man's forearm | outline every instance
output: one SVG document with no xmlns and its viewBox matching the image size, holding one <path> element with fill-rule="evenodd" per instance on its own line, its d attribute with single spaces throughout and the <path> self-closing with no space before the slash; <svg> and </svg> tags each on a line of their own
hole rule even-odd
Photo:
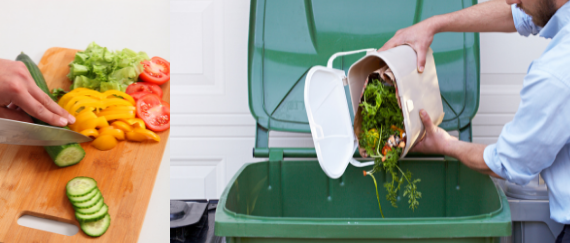
<svg viewBox="0 0 570 243">
<path fill-rule="evenodd" d="M 503 0 L 492 0 L 471 7 L 454 12 L 446 14 L 434 16 L 426 20 L 435 33 L 444 32 L 514 32 L 516 31 L 510 6 Z"/>
<path fill-rule="evenodd" d="M 453 140 L 455 141 L 450 141 L 445 151 L 445 155 L 453 157 L 459 160 L 468 167 L 481 173 L 490 175 L 498 178 L 502 178 L 494 173 L 487 165 L 484 160 L 483 154 L 485 149 L 486 145 L 465 142 L 457 140 Z"/>
</svg>

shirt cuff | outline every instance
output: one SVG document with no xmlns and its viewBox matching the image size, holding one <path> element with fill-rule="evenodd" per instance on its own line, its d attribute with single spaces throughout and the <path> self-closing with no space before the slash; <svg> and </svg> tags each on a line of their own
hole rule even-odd
<svg viewBox="0 0 570 243">
<path fill-rule="evenodd" d="M 532 21 L 532 17 L 528 15 L 522 10 L 517 7 L 516 8 L 516 4 L 512 4 L 511 7 L 512 14 L 515 27 L 518 33 L 523 36 L 527 37 L 531 34 L 534 35 L 538 34 L 541 29 L 541 27 L 535 25 Z"/>
<path fill-rule="evenodd" d="M 505 172 L 504 168 L 499 159 L 496 150 L 496 144 L 492 144 L 487 146 L 484 150 L 484 160 L 487 165 L 494 173 L 507 180 L 510 181 L 511 177 L 510 179 Z"/>
</svg>

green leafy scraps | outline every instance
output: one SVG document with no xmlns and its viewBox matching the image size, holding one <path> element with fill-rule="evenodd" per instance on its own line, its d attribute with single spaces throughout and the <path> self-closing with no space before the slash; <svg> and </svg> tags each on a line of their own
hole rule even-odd
<svg viewBox="0 0 570 243">
<path fill-rule="evenodd" d="M 52 90 L 52 93 L 54 97 L 59 98 L 69 92 L 67 91 L 66 91 L 61 88 L 56 88 Z"/>
<path fill-rule="evenodd" d="M 376 190 L 377 199 L 378 201 L 379 207 L 381 214 L 381 215 L 383 219 L 384 217 L 381 206 L 379 196 L 377 184 L 376 180 L 372 173 L 368 174 L 373 179 Z M 368 175 L 367 174 L 367 173 L 368 172 L 364 171 L 364 176 Z"/>
<path fill-rule="evenodd" d="M 412 173 L 408 170 L 405 174 L 398 165 L 398 159 L 402 152 L 402 148 L 395 147 L 387 151 L 385 155 L 380 151 L 390 136 L 398 133 L 394 127 L 403 129 L 403 117 L 402 112 L 398 105 L 394 86 L 384 85 L 379 79 L 375 79 L 368 83 L 363 95 L 363 100 L 360 105 L 362 118 L 362 125 L 359 143 L 361 147 L 365 149 L 368 155 L 375 158 L 373 168 L 369 172 L 364 171 L 364 175 L 370 175 L 374 181 L 380 210 L 382 217 L 384 217 L 380 203 L 377 185 L 373 174 L 382 170 L 389 176 L 391 180 L 383 184 L 387 191 L 386 198 L 393 207 L 397 207 L 397 203 L 398 193 L 401 189 L 404 181 L 408 182 L 404 189 L 403 196 L 408 198 L 409 207 L 414 210 L 418 207 L 421 196 L 421 192 L 417 191 L 417 184 L 422 180 L 418 179 L 412 180 Z"/>
</svg>

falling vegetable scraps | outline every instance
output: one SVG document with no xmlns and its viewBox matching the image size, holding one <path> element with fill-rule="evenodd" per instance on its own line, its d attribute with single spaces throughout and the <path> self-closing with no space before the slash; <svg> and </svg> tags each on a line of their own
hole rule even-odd
<svg viewBox="0 0 570 243">
<path fill-rule="evenodd" d="M 395 87 L 387 83 L 383 82 L 379 79 L 372 79 L 365 88 L 363 95 L 363 99 L 360 105 L 362 118 L 361 131 L 359 142 L 361 148 L 364 148 L 369 156 L 374 158 L 374 165 L 372 170 L 363 172 L 364 176 L 370 175 L 374 182 L 379 206 L 382 217 L 384 218 L 380 202 L 376 180 L 373 174 L 384 169 L 387 174 L 391 176 L 391 181 L 383 184 L 387 191 L 386 198 L 391 203 L 393 207 L 397 207 L 397 198 L 398 192 L 401 188 L 405 180 L 407 183 L 404 190 L 403 196 L 408 198 L 409 207 L 414 211 L 419 205 L 418 199 L 421 198 L 421 192 L 417 191 L 417 183 L 421 181 L 420 179 L 412 179 L 412 174 L 410 171 L 404 172 L 398 165 L 398 161 L 406 142 L 406 135 L 403 128 L 403 116 L 396 97 Z"/>
</svg>

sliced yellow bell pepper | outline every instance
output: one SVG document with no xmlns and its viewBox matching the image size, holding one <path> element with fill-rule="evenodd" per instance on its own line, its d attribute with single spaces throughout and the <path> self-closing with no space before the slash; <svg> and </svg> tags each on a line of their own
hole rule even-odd
<svg viewBox="0 0 570 243">
<path fill-rule="evenodd" d="M 111 90 L 102 93 L 86 88 L 77 88 L 67 93 L 57 103 L 76 118 L 76 122 L 69 126 L 72 130 L 79 132 L 85 135 L 97 138 L 92 144 L 97 148 L 103 150 L 107 150 L 115 146 L 118 140 L 124 140 L 126 137 L 126 133 L 134 131 L 131 123 L 137 124 L 133 126 L 139 128 L 144 128 L 144 121 L 137 119 L 133 120 L 136 115 L 135 101 L 131 96 L 121 91 Z M 143 130 L 133 134 L 145 140 L 152 139 L 156 139 L 156 134 L 152 134 Z M 115 121 L 111 127 L 108 121 L 123 119 L 127 122 L 121 121 Z M 107 138 L 112 137 L 113 139 Z"/>
<path fill-rule="evenodd" d="M 97 120 L 97 124 L 96 122 L 96 128 L 101 128 L 110 126 L 107 120 L 105 119 L 101 119 L 103 118 L 99 117 L 95 119 Z"/>
<path fill-rule="evenodd" d="M 97 113 L 97 116 L 101 117 L 102 116 L 112 115 L 121 114 L 128 114 L 133 116 L 134 118 L 135 112 L 135 111 L 117 110 L 102 110 L 101 112 Z"/>
<path fill-rule="evenodd" d="M 57 103 L 59 106 L 63 107 L 70 103 L 72 103 L 72 104 L 76 102 L 80 99 L 84 97 L 86 97 L 94 99 L 101 100 L 105 98 L 102 94 L 94 90 L 87 89 L 89 90 L 85 90 L 73 93 L 70 92 L 61 97 Z"/>
<path fill-rule="evenodd" d="M 79 96 L 83 96 L 87 95 L 101 99 L 102 97 L 101 93 L 98 92 L 94 90 L 83 88 L 77 88 L 69 92 L 60 98 L 58 105 L 64 107 L 69 101 L 75 97 Z"/>
<path fill-rule="evenodd" d="M 114 136 L 110 135 L 101 135 L 95 139 L 91 144 L 97 149 L 102 151 L 109 150 L 113 148 L 117 145 L 117 141 Z"/>
<path fill-rule="evenodd" d="M 134 128 L 139 128 L 146 129 L 146 126 L 143 120 L 139 118 L 133 118 L 129 119 L 121 119 L 119 120 L 125 122 L 130 125 Z"/>
<path fill-rule="evenodd" d="M 83 107 L 93 107 L 97 109 L 104 109 L 105 107 L 102 101 L 88 97 L 84 96 L 82 98 L 75 103 L 69 102 L 65 108 L 69 113 L 73 115 L 76 114 L 79 109 Z"/>
<path fill-rule="evenodd" d="M 83 111 L 79 113 L 76 117 L 76 123 L 82 123 L 87 120 L 92 119 L 98 118 L 97 117 L 97 116 L 93 111 L 87 110 L 83 110 Z"/>
<path fill-rule="evenodd" d="M 116 90 L 108 90 L 103 93 L 103 97 L 107 98 L 111 97 L 115 97 L 117 96 L 121 97 L 129 102 L 133 105 L 135 105 L 135 102 L 133 98 L 129 95 L 123 92 Z"/>
<path fill-rule="evenodd" d="M 104 127 L 99 130 L 100 135 L 111 135 L 117 139 L 118 140 L 125 140 L 125 135 L 124 131 L 116 128 L 112 126 L 107 126 L 109 127 Z"/>
<path fill-rule="evenodd" d="M 80 132 L 80 133 L 86 136 L 91 137 L 97 138 L 99 136 L 99 132 L 95 129 L 87 129 Z"/>
<path fill-rule="evenodd" d="M 101 112 L 110 111 L 136 111 L 136 107 L 134 106 L 110 106 L 102 110 L 101 111 Z"/>
<path fill-rule="evenodd" d="M 126 133 L 132 131 L 133 128 L 127 123 L 126 123 L 123 121 L 115 121 L 110 125 L 118 129 L 122 130 Z"/>
<path fill-rule="evenodd" d="M 122 119 L 134 118 L 135 117 L 135 113 L 133 112 L 117 112 L 119 113 L 112 112 L 108 112 L 106 113 L 100 113 L 99 116 L 104 118 L 108 121 Z"/>
<path fill-rule="evenodd" d="M 110 106 L 117 105 L 132 106 L 132 104 L 128 101 L 123 99 L 117 98 L 109 98 L 102 101 L 102 102 L 105 108 Z"/>
<path fill-rule="evenodd" d="M 126 134 L 127 140 L 141 142 L 147 140 L 153 140 L 157 142 L 160 142 L 160 137 L 152 131 L 140 128 L 136 128 Z"/>
<path fill-rule="evenodd" d="M 108 122 L 107 121 L 104 117 L 96 117 L 98 118 L 90 119 L 86 120 L 81 123 L 77 123 L 76 127 L 76 131 L 82 131 L 88 129 L 102 128 L 103 127 L 109 126 Z"/>
</svg>

